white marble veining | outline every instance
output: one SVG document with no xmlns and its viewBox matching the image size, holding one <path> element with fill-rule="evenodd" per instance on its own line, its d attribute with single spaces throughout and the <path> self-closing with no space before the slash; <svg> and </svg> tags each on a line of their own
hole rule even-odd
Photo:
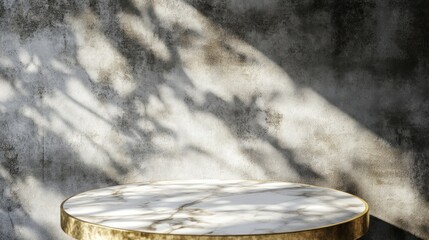
<svg viewBox="0 0 429 240">
<path fill-rule="evenodd" d="M 360 199 L 346 193 L 329 189 L 284 182 L 232 181 L 216 180 L 188 180 L 186 181 L 168 181 L 123 185 L 93 190 L 79 194 L 67 200 L 64 204 L 64 209 L 68 214 L 85 221 L 110 227 L 148 232 L 179 234 L 234 235 L 276 233 L 288 232 L 321 227 L 348 220 L 366 211 L 366 204 Z"/>
</svg>

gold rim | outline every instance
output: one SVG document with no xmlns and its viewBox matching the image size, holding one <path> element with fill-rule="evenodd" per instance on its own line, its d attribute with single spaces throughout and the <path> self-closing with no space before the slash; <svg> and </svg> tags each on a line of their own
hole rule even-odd
<svg viewBox="0 0 429 240">
<path fill-rule="evenodd" d="M 68 235 L 80 240 L 105 239 L 114 240 L 127 239 L 180 240 L 190 239 L 205 240 L 230 240 L 234 239 L 241 240 L 250 240 L 263 239 L 272 240 L 276 239 L 295 240 L 326 239 L 339 240 L 350 239 L 354 240 L 360 238 L 368 231 L 369 225 L 369 207 L 366 201 L 352 194 L 337 190 L 332 188 L 322 187 L 307 184 L 295 183 L 296 184 L 318 188 L 328 189 L 348 194 L 357 198 L 363 202 L 365 206 L 365 210 L 356 216 L 338 223 L 323 226 L 304 230 L 280 233 L 257 234 L 249 235 L 206 235 L 176 234 L 158 233 L 146 232 L 135 230 L 129 230 L 104 226 L 97 224 L 88 222 L 75 217 L 67 213 L 64 209 L 64 203 L 71 198 L 84 192 L 73 195 L 62 202 L 61 207 L 61 228 Z M 162 182 L 160 181 L 149 181 L 151 182 L 130 183 L 133 184 L 148 184 L 152 182 Z M 285 182 L 283 181 L 268 181 L 257 181 L 260 182 Z M 175 180 L 166 180 L 170 182 Z"/>
</svg>

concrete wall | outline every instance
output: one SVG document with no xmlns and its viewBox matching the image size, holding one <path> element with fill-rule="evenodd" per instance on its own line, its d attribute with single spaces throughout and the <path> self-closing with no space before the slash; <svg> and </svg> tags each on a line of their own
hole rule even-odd
<svg viewBox="0 0 429 240">
<path fill-rule="evenodd" d="M 68 196 L 92 188 L 137 181 L 163 179 L 208 178 L 273 179 L 329 186 L 356 194 L 370 202 L 373 224 L 366 239 L 429 239 L 429 125 L 429 84 L 428 77 L 429 7 L 427 1 L 256 1 L 132 1 L 26 1 L 2 0 L 0 7 L 0 239 L 68 239 L 59 226 L 59 204 Z"/>
</svg>

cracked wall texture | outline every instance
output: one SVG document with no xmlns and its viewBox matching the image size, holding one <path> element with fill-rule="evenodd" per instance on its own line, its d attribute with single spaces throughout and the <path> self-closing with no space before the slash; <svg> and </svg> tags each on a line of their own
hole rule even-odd
<svg viewBox="0 0 429 240">
<path fill-rule="evenodd" d="M 337 188 L 360 196 L 370 203 L 372 218 L 371 230 L 364 239 L 429 239 L 429 161 L 429 83 L 428 78 L 429 2 L 384 0 L 274 1 L 241 0 L 227 1 L 149 1 L 132 0 L 112 1 L 29 1 L 1 0 L 0 8 L 0 239 L 68 239 L 59 226 L 59 204 L 68 196 L 88 189 L 128 182 L 167 179 L 209 178 L 272 179 L 306 183 Z"/>
</svg>

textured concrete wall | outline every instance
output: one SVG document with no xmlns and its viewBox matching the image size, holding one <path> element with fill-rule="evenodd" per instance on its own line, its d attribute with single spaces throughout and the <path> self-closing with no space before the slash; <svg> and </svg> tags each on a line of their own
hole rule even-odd
<svg viewBox="0 0 429 240">
<path fill-rule="evenodd" d="M 87 189 L 122 183 L 158 179 L 209 178 L 275 179 L 333 187 L 359 195 L 370 203 L 373 222 L 367 239 L 429 239 L 429 125 L 429 84 L 428 77 L 429 7 L 427 1 L 350 1 L 346 0 L 318 1 L 131 1 L 24 1 L 2 0 L 0 8 L 0 239 L 68 239 L 59 228 L 59 203 L 68 196 Z"/>
</svg>

